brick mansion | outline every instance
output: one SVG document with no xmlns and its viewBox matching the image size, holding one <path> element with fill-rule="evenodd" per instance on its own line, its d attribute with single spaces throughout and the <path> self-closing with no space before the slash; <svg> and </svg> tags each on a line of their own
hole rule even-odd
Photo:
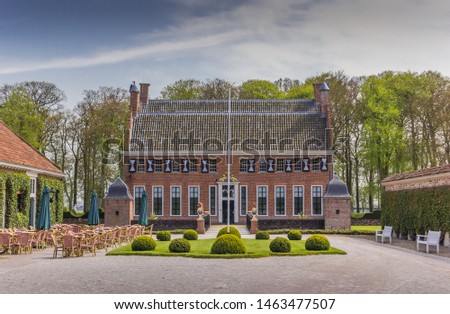
<svg viewBox="0 0 450 314">
<path fill-rule="evenodd" d="M 264 100 L 230 100 L 212 100 L 149 100 L 149 84 L 140 84 L 140 89 L 133 83 L 130 87 L 130 111 L 125 139 L 123 178 L 133 201 L 130 210 L 134 220 L 138 217 L 142 193 L 145 189 L 148 194 L 148 210 L 161 220 L 182 220 L 197 218 L 197 203 L 202 202 L 204 212 L 209 212 L 212 224 L 225 224 L 230 216 L 230 223 L 243 224 L 249 211 L 256 209 L 258 219 L 275 219 L 284 220 L 301 219 L 323 221 L 329 219 L 328 228 L 350 228 L 350 196 L 344 183 L 338 178 L 333 176 L 333 135 L 330 114 L 330 89 L 327 83 L 314 84 L 314 99 Z M 230 189 L 227 184 L 227 169 L 228 125 L 230 130 L 231 164 Z M 231 211 L 228 216 L 228 202 Z"/>
</svg>

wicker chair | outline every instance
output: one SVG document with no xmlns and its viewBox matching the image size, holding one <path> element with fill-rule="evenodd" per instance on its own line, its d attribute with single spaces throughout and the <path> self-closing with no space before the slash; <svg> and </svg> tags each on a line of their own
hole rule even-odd
<svg viewBox="0 0 450 314">
<path fill-rule="evenodd" d="M 52 244 L 54 248 L 53 258 L 56 258 L 57 256 L 58 251 L 60 251 L 62 256 L 63 256 L 63 246 L 61 242 L 59 241 L 58 240 L 54 234 L 50 234 L 50 238 L 52 239 Z"/>
</svg>

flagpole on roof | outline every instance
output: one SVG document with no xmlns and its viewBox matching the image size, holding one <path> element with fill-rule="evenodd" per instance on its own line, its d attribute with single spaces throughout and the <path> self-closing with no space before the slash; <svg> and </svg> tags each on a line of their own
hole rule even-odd
<svg viewBox="0 0 450 314">
<path fill-rule="evenodd" d="M 231 136 L 231 88 L 229 88 L 228 106 L 227 123 L 227 189 L 228 193 L 227 194 L 228 198 L 227 205 L 227 233 L 230 233 L 230 199 L 231 195 L 230 184 L 230 177 L 231 155 L 231 142 L 230 144 Z"/>
</svg>

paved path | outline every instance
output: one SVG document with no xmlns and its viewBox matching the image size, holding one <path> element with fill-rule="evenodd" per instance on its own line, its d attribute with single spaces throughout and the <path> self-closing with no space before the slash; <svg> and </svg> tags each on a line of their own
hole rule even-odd
<svg viewBox="0 0 450 314">
<path fill-rule="evenodd" d="M 30 255 L 8 256 L 0 256 L 0 293 L 424 293 L 450 293 L 450 259 L 377 243 L 371 240 L 354 237 L 328 236 L 332 245 L 347 251 L 349 255 L 332 255 L 297 257 L 274 257 L 254 259 L 200 259 L 172 257 L 105 256 L 101 251 L 96 258 L 88 256 L 77 258 L 52 259 L 53 249 L 49 248 L 42 252 L 34 252 Z"/>
</svg>

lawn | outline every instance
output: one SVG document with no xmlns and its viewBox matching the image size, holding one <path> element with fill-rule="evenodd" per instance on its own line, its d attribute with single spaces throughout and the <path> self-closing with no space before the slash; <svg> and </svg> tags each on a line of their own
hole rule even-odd
<svg viewBox="0 0 450 314">
<path fill-rule="evenodd" d="M 225 255 L 219 254 L 210 254 L 210 249 L 215 239 L 200 239 L 202 240 L 189 241 L 191 245 L 191 252 L 187 253 L 171 253 L 168 248 L 170 241 L 156 241 L 157 245 L 156 249 L 153 251 L 145 251 L 139 252 L 131 250 L 131 244 L 125 245 L 106 254 L 109 256 L 126 255 L 166 256 L 180 256 L 198 258 L 255 258 L 273 256 L 300 256 L 324 254 L 347 254 L 343 251 L 332 247 L 327 251 L 309 251 L 305 249 L 305 241 L 290 241 L 291 245 L 291 253 L 272 253 L 269 248 L 270 240 L 242 239 L 247 249 L 247 254 L 229 254 Z"/>
<path fill-rule="evenodd" d="M 380 230 L 383 228 L 380 226 L 351 226 L 351 230 L 360 231 L 368 231 L 375 232 L 376 230 Z"/>
</svg>

